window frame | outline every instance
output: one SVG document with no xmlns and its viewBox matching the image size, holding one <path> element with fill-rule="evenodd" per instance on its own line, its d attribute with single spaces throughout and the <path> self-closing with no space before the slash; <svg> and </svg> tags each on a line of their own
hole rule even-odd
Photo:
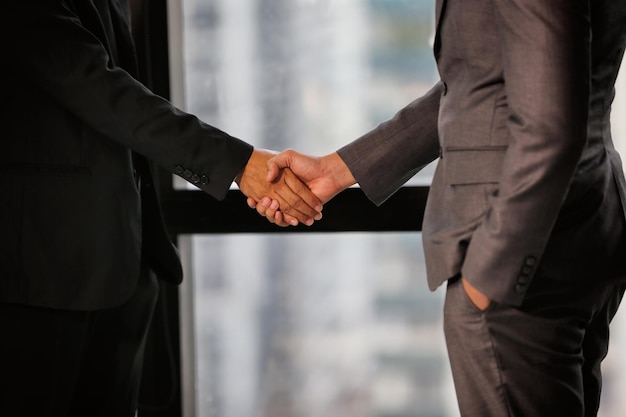
<svg viewBox="0 0 626 417">
<path fill-rule="evenodd" d="M 402 187 L 382 205 L 376 207 L 357 186 L 345 190 L 324 206 L 324 218 L 313 225 L 281 228 L 270 223 L 247 206 L 244 195 L 237 190 L 230 190 L 222 201 L 218 201 L 199 190 L 181 190 L 175 188 L 172 173 L 163 169 L 157 169 L 155 181 L 157 185 L 166 226 L 173 242 L 178 244 L 179 236 L 195 234 L 276 233 L 400 232 L 409 231 L 420 231 L 429 187 L 419 186 Z M 147 340 L 138 417 L 178 417 L 183 415 L 184 392 L 181 377 L 182 362 L 180 337 L 184 329 L 180 329 L 181 315 L 181 287 L 162 283 L 150 333 Z M 133 31 L 139 59 L 139 79 L 154 92 L 177 103 L 181 97 L 173 97 L 171 90 L 177 91 L 177 85 L 181 80 L 172 80 L 170 74 L 177 71 L 177 66 L 182 64 L 171 57 L 169 51 L 181 41 L 181 34 L 167 31 L 180 12 L 171 0 L 129 0 L 133 17 Z"/>
</svg>

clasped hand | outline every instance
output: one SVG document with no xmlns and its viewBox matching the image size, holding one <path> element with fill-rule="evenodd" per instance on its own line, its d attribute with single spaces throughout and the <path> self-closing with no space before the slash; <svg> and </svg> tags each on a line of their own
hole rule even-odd
<svg viewBox="0 0 626 417">
<path fill-rule="evenodd" d="M 285 175 L 289 176 L 295 174 L 303 184 L 305 196 L 312 193 L 323 205 L 341 191 L 357 182 L 346 165 L 336 152 L 322 157 L 314 157 L 305 155 L 292 150 L 288 150 L 267 159 L 266 167 L 267 173 L 265 178 L 269 183 L 274 183 Z M 269 195 L 265 195 L 259 199 L 249 196 L 247 201 L 249 206 L 256 209 L 259 214 L 267 218 L 267 220 L 280 226 L 297 225 L 299 218 L 278 200 Z M 321 208 L 318 215 L 314 220 L 319 220 L 321 216 Z M 308 226 L 314 222 L 305 222 Z"/>
<path fill-rule="evenodd" d="M 255 149 L 244 168 L 235 179 L 242 193 L 248 197 L 248 202 L 271 201 L 270 205 L 284 213 L 284 217 L 281 216 L 281 225 L 296 225 L 300 223 L 311 225 L 316 220 L 321 219 L 322 201 L 288 168 L 279 170 L 270 179 L 268 175 L 268 161 L 275 154 L 265 150 Z"/>
</svg>

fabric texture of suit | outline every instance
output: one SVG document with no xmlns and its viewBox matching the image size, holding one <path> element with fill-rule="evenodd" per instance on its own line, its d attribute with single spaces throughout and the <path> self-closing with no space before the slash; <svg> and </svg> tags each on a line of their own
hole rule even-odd
<svg viewBox="0 0 626 417">
<path fill-rule="evenodd" d="M 620 158 L 613 146 L 610 129 L 610 109 L 614 94 L 614 86 L 626 43 L 626 1 L 595 1 L 437 0 L 434 52 L 441 80 L 426 94 L 400 111 L 395 117 L 338 151 L 371 201 L 380 204 L 421 168 L 440 156 L 429 195 L 423 229 L 428 278 L 431 290 L 460 273 L 493 301 L 520 306 L 538 269 L 564 280 L 590 279 L 599 275 L 618 278 L 617 263 L 626 257 L 616 251 L 624 237 L 616 234 L 615 225 L 625 221 L 626 186 Z"/>
<path fill-rule="evenodd" d="M 3 237 L 0 249 L 0 301 L 46 307 L 85 310 L 93 310 L 119 305 L 132 294 L 139 272 L 142 252 L 150 267 L 164 279 L 174 282 L 181 281 L 181 267 L 163 226 L 147 159 L 184 178 L 218 199 L 224 196 L 236 174 L 243 168 L 252 151 L 251 146 L 177 109 L 136 81 L 136 61 L 126 0 L 21 0 L 2 4 L 0 21 L 5 81 L 1 116 L 3 149 L 0 153 L 0 187 L 3 191 L 0 225 Z"/>
</svg>

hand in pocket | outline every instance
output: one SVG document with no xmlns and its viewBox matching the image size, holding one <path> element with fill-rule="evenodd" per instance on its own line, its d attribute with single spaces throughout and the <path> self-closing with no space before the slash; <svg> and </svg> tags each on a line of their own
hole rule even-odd
<svg viewBox="0 0 626 417">
<path fill-rule="evenodd" d="M 489 298 L 474 287 L 463 277 L 462 279 L 462 283 L 467 295 L 474 304 L 479 310 L 484 311 L 488 308 L 491 302 Z"/>
</svg>

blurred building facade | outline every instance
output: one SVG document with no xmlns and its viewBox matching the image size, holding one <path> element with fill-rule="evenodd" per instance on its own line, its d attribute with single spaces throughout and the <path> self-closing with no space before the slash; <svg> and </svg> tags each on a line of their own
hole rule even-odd
<svg viewBox="0 0 626 417">
<path fill-rule="evenodd" d="M 187 277 L 181 303 L 184 310 L 185 377 L 190 394 L 185 403 L 185 417 L 458 417 L 442 331 L 443 289 L 431 294 L 427 289 L 421 239 L 418 233 L 362 233 L 308 234 L 191 236 L 182 239 Z M 275 149 L 293 148 L 316 155 L 328 154 L 376 126 L 423 92 L 437 79 L 432 50 L 434 0 L 170 0 L 175 19 L 170 29 L 181 39 L 172 51 L 174 59 L 183 62 L 178 84 L 183 88 L 178 104 L 212 124 L 260 147 Z M 623 386 L 624 362 L 608 357 L 607 391 L 602 417 L 615 417 L 626 405 L 614 389 Z M 410 181 L 415 184 L 428 184 L 433 170 L 429 167 Z"/>
</svg>

